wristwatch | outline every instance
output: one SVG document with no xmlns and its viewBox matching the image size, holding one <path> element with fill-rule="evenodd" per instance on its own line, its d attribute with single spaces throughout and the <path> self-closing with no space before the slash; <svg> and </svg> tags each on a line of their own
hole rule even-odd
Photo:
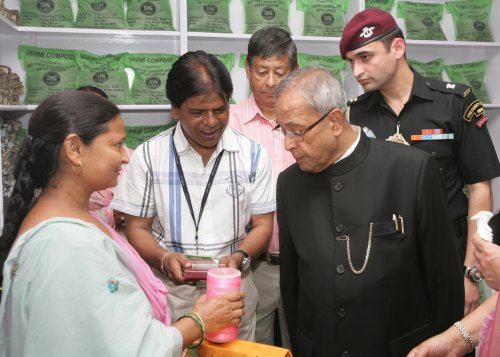
<svg viewBox="0 0 500 357">
<path fill-rule="evenodd" d="M 239 253 L 243 256 L 243 260 L 239 268 L 242 271 L 244 271 L 250 267 L 251 259 L 248 253 L 241 249 L 239 249 L 234 252 L 235 253 Z"/>
<path fill-rule="evenodd" d="M 477 267 L 475 266 L 471 267 L 465 266 L 463 267 L 464 275 L 464 276 L 468 277 L 473 283 L 477 283 L 483 279 L 483 276 Z"/>
</svg>

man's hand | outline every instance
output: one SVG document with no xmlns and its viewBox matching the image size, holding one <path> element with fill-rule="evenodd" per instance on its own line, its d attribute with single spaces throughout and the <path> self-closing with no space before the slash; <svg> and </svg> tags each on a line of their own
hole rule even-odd
<svg viewBox="0 0 500 357">
<path fill-rule="evenodd" d="M 219 261 L 219 266 L 222 267 L 228 267 L 238 269 L 241 265 L 243 261 L 243 255 L 239 253 L 234 253 L 234 254 L 227 256 L 221 257 Z"/>
<path fill-rule="evenodd" d="M 185 281 L 183 275 L 183 267 L 190 267 L 190 264 L 187 264 L 187 259 L 184 254 L 180 253 L 176 253 L 170 252 L 165 258 L 163 262 L 163 271 L 166 273 L 167 277 L 171 279 L 174 283 L 178 285 L 185 284 Z"/>
</svg>

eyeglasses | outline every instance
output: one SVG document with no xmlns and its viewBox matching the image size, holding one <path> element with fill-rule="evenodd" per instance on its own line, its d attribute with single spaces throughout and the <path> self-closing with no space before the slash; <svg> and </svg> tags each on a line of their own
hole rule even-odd
<svg viewBox="0 0 500 357">
<path fill-rule="evenodd" d="M 332 108 L 319 118 L 319 119 L 309 126 L 299 131 L 291 130 L 285 130 L 282 126 L 278 125 L 272 129 L 273 135 L 276 137 L 284 140 L 286 136 L 287 137 L 295 141 L 300 142 L 304 140 L 304 135 L 310 131 L 329 115 L 334 108 Z"/>
</svg>

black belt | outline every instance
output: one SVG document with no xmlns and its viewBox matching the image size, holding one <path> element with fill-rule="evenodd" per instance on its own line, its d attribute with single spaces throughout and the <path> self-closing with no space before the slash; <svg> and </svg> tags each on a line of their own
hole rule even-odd
<svg viewBox="0 0 500 357">
<path fill-rule="evenodd" d="M 280 265 L 280 258 L 279 253 L 265 253 L 260 256 L 259 256 L 258 260 L 267 262 L 267 264 L 272 265 Z"/>
</svg>

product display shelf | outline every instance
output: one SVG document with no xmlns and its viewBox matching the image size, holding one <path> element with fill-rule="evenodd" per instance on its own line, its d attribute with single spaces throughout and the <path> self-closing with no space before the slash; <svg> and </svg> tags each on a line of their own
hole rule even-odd
<svg viewBox="0 0 500 357">
<path fill-rule="evenodd" d="M 25 73 L 18 58 L 17 48 L 20 44 L 46 48 L 60 48 L 78 50 L 84 50 L 98 54 L 117 53 L 128 51 L 151 53 L 154 48 L 160 53 L 180 53 L 180 32 L 156 31 L 143 31 L 96 29 L 66 28 L 26 27 L 16 25 L 9 20 L 0 15 L 0 63 L 11 67 L 12 71 L 19 75 L 24 84 Z M 148 111 L 152 113 L 162 111 L 170 111 L 170 105 L 118 105 L 121 111 L 128 112 L 135 111 L 144 112 L 144 116 L 148 116 Z M 30 112 L 37 108 L 34 104 L 20 105 L 0 105 L 0 113 L 9 111 Z"/>
<path fill-rule="evenodd" d="M 90 37 L 98 37 L 111 36 L 120 39 L 139 39 L 144 38 L 161 40 L 170 39 L 174 40 L 180 38 L 180 32 L 176 31 L 148 31 L 140 30 L 118 29 L 101 29 L 79 28 L 62 28 L 40 27 L 18 26 L 8 19 L 0 15 L 0 20 L 9 26 L 14 32 L 25 33 L 31 33 L 41 35 L 55 34 L 59 36 L 63 35 L 67 37 L 74 35 L 78 36 L 83 35 Z"/>
<path fill-rule="evenodd" d="M 248 83 L 243 69 L 238 68 L 240 55 L 246 53 L 246 46 L 251 35 L 245 33 L 245 16 L 243 2 L 239 0 L 232 0 L 229 4 L 230 16 L 229 20 L 232 33 L 193 32 L 187 31 L 187 1 L 171 0 L 170 5 L 172 9 L 175 26 L 179 31 L 151 31 L 30 27 L 17 26 L 1 16 L 0 32 L 8 31 L 9 39 L 19 40 L 25 35 L 28 39 L 34 38 L 33 45 L 43 47 L 49 47 L 46 43 L 61 43 L 60 48 L 71 48 L 81 42 L 85 50 L 95 48 L 96 53 L 105 49 L 112 54 L 120 51 L 141 52 L 152 52 L 153 47 L 164 53 L 176 53 L 181 54 L 187 51 L 201 49 L 213 53 L 235 53 L 235 67 L 232 72 L 235 89 L 235 98 L 238 102 L 248 96 Z M 428 41 L 407 39 L 409 58 L 425 61 L 435 59 L 437 53 L 443 53 L 442 57 L 447 64 L 471 61 L 488 60 L 488 67 L 485 82 L 488 87 L 492 87 L 500 77 L 500 42 L 474 42 L 454 41 L 455 37 L 451 15 L 445 13 L 441 25 L 449 41 Z M 300 52 L 323 55 L 338 55 L 339 37 L 302 36 L 304 13 L 297 10 L 297 0 L 291 0 L 288 25 Z M 349 98 L 362 93 L 362 88 L 358 86 L 348 67 L 344 74 L 344 83 Z M 356 13 L 365 7 L 363 0 L 351 0 L 345 17 L 347 22 Z M 493 88 L 488 88 L 493 101 L 486 106 L 490 108 L 500 108 L 500 94 L 497 95 Z M 135 107 L 139 110 L 169 110 L 164 106 L 122 106 L 125 111 Z M 500 39 L 500 26 L 492 20 L 490 25 L 495 39 Z M 490 18 L 494 19 L 500 10 L 498 5 L 494 4 Z M 405 31 L 404 19 L 396 18 L 397 23 Z M 0 107 L 0 110 L 27 110 L 19 105 L 16 109 Z M 396 17 L 397 0 L 391 13 Z M 0 54 L 0 63 L 5 57 Z M 8 30 L 1 24 L 8 24 Z M 0 35 L 0 45 L 3 40 Z M 116 48 L 113 53 L 110 48 Z M 164 47 L 171 47 L 167 51 Z M 29 105 L 27 111 L 32 109 Z"/>
</svg>

